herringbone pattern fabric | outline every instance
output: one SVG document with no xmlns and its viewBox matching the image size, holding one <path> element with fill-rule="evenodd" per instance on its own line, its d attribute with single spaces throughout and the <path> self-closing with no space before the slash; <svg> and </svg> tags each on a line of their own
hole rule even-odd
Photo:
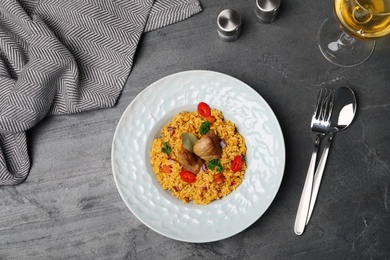
<svg viewBox="0 0 390 260">
<path fill-rule="evenodd" d="M 124 86 L 133 64 L 133 58 L 140 38 L 143 32 L 154 30 L 187 18 L 201 10 L 198 0 L 76 0 L 69 1 L 58 0 L 1 0 L 0 5 L 0 185 L 13 185 L 24 181 L 29 171 L 30 166 L 25 132 L 47 115 L 74 113 L 93 109 L 111 107 L 115 104 Z"/>
</svg>

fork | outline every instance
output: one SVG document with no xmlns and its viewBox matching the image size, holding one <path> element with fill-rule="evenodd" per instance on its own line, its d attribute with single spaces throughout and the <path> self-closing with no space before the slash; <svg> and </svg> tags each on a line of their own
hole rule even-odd
<svg viewBox="0 0 390 260">
<path fill-rule="evenodd" d="M 332 112 L 333 106 L 333 100 L 334 96 L 333 91 L 326 89 L 321 88 L 318 95 L 314 111 L 311 122 L 311 129 L 314 136 L 314 146 L 304 186 L 299 204 L 294 227 L 294 231 L 297 235 L 301 235 L 304 231 L 309 210 L 310 202 L 311 195 L 313 186 L 313 181 L 317 156 L 319 146 L 322 139 L 327 133 L 330 127 L 330 117 Z"/>
</svg>

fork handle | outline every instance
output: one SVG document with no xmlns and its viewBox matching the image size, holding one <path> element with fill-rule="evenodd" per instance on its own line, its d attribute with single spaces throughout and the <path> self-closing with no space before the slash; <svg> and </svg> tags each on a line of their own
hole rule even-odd
<svg viewBox="0 0 390 260">
<path fill-rule="evenodd" d="M 322 138 L 318 135 L 315 139 L 313 152 L 312 153 L 311 159 L 304 186 L 300 200 L 294 226 L 294 231 L 297 235 L 301 235 L 304 231 L 308 214 L 313 184 L 314 173 L 319 144 Z"/>
<path fill-rule="evenodd" d="M 326 143 L 322 154 L 316 171 L 314 177 L 312 193 L 310 201 L 309 211 L 307 216 L 306 225 L 308 224 L 311 217 L 319 190 L 320 185 L 324 171 L 327 159 L 333 138 L 333 133 L 331 132 L 330 131 L 328 139 Z"/>
</svg>

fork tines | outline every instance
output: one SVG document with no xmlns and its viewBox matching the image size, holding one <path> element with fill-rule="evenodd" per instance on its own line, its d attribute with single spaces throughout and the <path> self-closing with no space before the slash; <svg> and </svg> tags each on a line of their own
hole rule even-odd
<svg viewBox="0 0 390 260">
<path fill-rule="evenodd" d="M 329 124 L 330 119 L 332 112 L 333 107 L 334 93 L 331 89 L 321 88 L 318 94 L 313 117 L 313 121 L 316 121 L 317 123 L 324 124 Z"/>
</svg>

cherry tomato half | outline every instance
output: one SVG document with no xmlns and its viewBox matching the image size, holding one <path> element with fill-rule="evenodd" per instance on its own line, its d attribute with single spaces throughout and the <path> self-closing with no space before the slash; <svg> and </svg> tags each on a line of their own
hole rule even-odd
<svg viewBox="0 0 390 260">
<path fill-rule="evenodd" d="M 197 107 L 199 114 L 203 116 L 203 117 L 207 117 L 211 116 L 211 110 L 208 104 L 204 102 L 200 102 Z"/>
<path fill-rule="evenodd" d="M 189 171 L 181 171 L 180 174 L 181 179 L 186 182 L 189 183 L 191 183 L 195 181 L 196 179 L 196 175 Z"/>
<path fill-rule="evenodd" d="M 242 157 L 237 155 L 238 156 L 235 156 L 233 160 L 231 165 L 231 169 L 233 172 L 237 172 L 241 170 L 243 162 L 242 159 Z"/>
</svg>

